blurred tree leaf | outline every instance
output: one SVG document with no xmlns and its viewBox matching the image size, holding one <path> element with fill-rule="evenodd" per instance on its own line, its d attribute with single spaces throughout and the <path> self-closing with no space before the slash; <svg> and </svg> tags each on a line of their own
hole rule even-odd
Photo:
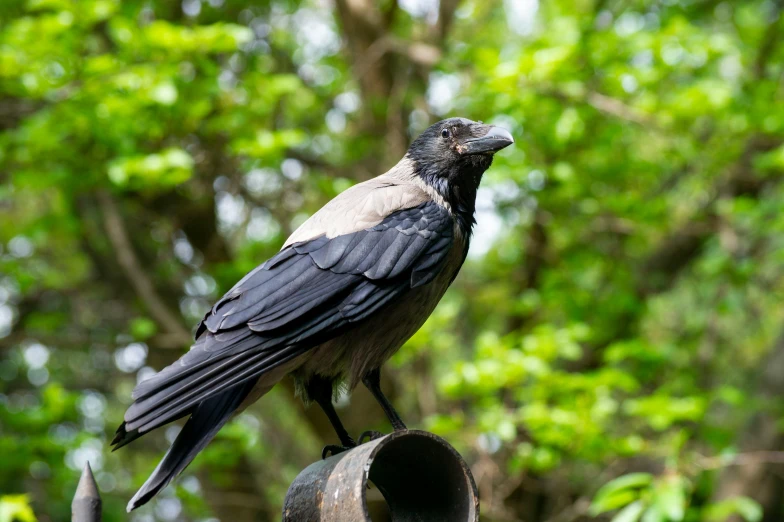
<svg viewBox="0 0 784 522">
<path fill-rule="evenodd" d="M 0 497 L 0 522 L 38 522 L 34 514 L 27 495 L 4 495 Z"/>
<path fill-rule="evenodd" d="M 614 479 L 601 487 L 597 492 L 593 499 L 589 511 L 592 515 L 596 515 L 619 508 L 631 503 L 631 501 L 639 497 L 640 490 L 648 488 L 652 483 L 654 479 L 653 475 L 646 473 L 631 473 Z"/>
</svg>

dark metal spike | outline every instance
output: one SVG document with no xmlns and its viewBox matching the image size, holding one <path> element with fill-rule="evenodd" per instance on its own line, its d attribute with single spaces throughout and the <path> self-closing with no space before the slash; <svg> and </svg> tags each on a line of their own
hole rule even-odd
<svg viewBox="0 0 784 522">
<path fill-rule="evenodd" d="M 89 462 L 87 462 L 82 472 L 72 503 L 72 522 L 100 522 L 102 517 L 102 503 L 99 491 L 90 466 Z"/>
</svg>

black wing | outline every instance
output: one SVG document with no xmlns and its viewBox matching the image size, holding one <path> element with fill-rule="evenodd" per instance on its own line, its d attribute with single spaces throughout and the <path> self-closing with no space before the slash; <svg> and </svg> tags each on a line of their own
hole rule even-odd
<svg viewBox="0 0 784 522">
<path fill-rule="evenodd" d="M 121 446 L 148 431 L 188 414 L 199 403 L 230 387 L 258 376 L 324 342 L 374 313 L 410 288 L 427 284 L 440 272 L 453 242 L 453 220 L 445 209 L 432 201 L 415 207 L 397 211 L 372 228 L 332 238 L 321 237 L 288 246 L 271 259 L 248 274 L 217 303 L 201 322 L 196 333 L 197 340 L 192 349 L 179 360 L 137 386 L 133 394 L 134 402 L 128 410 L 115 442 Z"/>
</svg>

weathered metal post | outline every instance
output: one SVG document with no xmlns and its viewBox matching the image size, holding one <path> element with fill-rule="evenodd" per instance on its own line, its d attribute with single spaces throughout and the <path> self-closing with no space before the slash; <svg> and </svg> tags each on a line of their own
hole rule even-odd
<svg viewBox="0 0 784 522">
<path fill-rule="evenodd" d="M 312 464 L 300 473 L 288 490 L 283 509 L 283 522 L 477 522 L 479 518 L 479 502 L 476 486 L 468 466 L 456 450 L 443 439 L 425 431 L 410 430 L 397 432 L 363 444 L 351 450 Z M 367 496 L 369 481 L 383 494 L 387 508 L 386 513 L 370 515 Z"/>
<path fill-rule="evenodd" d="M 98 489 L 89 462 L 87 462 L 83 470 L 71 505 L 72 511 L 72 522 L 101 522 L 102 516 L 102 503 Z"/>
</svg>

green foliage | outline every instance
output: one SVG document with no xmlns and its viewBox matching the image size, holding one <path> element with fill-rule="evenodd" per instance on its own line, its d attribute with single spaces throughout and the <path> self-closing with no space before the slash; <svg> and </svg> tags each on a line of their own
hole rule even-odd
<svg viewBox="0 0 784 522">
<path fill-rule="evenodd" d="M 110 180 L 118 186 L 131 186 L 137 188 L 142 188 L 146 185 L 172 186 L 185 182 L 192 176 L 193 160 L 188 153 L 180 149 L 168 149 L 158 154 L 153 154 L 142 156 L 119 158 L 110 162 L 108 173 Z"/>
<path fill-rule="evenodd" d="M 760 506 L 757 502 L 747 497 L 733 497 L 714 504 L 707 509 L 705 515 L 706 522 L 722 521 L 735 514 L 741 515 L 746 522 L 757 522 L 762 519 L 763 514 Z"/>
<path fill-rule="evenodd" d="M 0 522 L 36 522 L 37 520 L 31 507 L 28 495 L 10 495 L 0 496 Z"/>
<path fill-rule="evenodd" d="M 631 473 L 614 479 L 600 488 L 597 492 L 588 512 L 594 516 L 610 511 L 617 511 L 611 522 L 678 522 L 685 519 L 687 511 L 687 500 L 691 492 L 690 483 L 685 477 L 673 474 L 667 474 L 658 479 L 649 473 Z M 747 497 L 733 497 L 707 506 L 703 513 L 703 520 L 708 521 L 722 521 L 734 514 L 739 514 L 748 522 L 759 521 L 763 515 L 758 503 Z"/>
<path fill-rule="evenodd" d="M 597 515 L 605 512 L 610 511 L 631 503 L 630 500 L 636 501 L 642 494 L 642 489 L 650 487 L 653 482 L 653 476 L 648 473 L 632 473 L 614 479 L 600 488 L 593 500 L 590 509 L 591 515 Z M 643 505 L 634 501 L 635 505 Z"/>
</svg>

